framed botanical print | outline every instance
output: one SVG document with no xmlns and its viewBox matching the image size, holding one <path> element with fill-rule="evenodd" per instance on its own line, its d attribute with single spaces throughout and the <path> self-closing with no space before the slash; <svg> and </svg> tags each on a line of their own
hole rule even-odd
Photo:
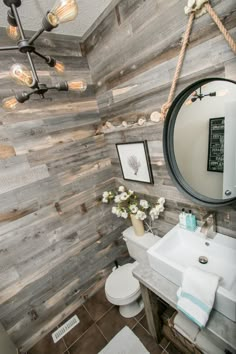
<svg viewBox="0 0 236 354">
<path fill-rule="evenodd" d="M 145 183 L 154 184 L 154 182 L 149 154 L 147 141 L 139 141 L 141 142 L 120 143 L 116 145 L 118 155 L 121 166 L 123 177 L 126 180 Z"/>
</svg>

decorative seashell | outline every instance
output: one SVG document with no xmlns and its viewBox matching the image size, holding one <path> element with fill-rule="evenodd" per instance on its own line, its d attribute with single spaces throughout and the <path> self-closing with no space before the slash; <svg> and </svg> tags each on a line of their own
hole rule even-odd
<svg viewBox="0 0 236 354">
<path fill-rule="evenodd" d="M 114 126 L 111 122 L 107 121 L 105 124 L 105 128 L 108 129 L 113 129 L 114 127 Z"/>
<path fill-rule="evenodd" d="M 103 133 L 104 127 L 105 126 L 99 126 L 96 131 L 95 135 L 99 135 Z"/>
<path fill-rule="evenodd" d="M 143 126 L 145 124 L 146 120 L 142 118 L 141 117 L 138 121 L 138 125 L 141 126 Z"/>
<path fill-rule="evenodd" d="M 161 119 L 161 114 L 157 111 L 155 111 L 151 113 L 150 118 L 150 119 L 152 122 L 156 122 L 156 123 L 160 121 Z"/>
<path fill-rule="evenodd" d="M 123 126 L 121 127 L 128 127 L 128 123 L 125 121 L 123 121 L 121 125 Z"/>
</svg>

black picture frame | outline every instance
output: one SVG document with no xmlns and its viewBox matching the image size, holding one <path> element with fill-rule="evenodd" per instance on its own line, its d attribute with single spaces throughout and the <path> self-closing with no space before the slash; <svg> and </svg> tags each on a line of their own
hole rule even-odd
<svg viewBox="0 0 236 354">
<path fill-rule="evenodd" d="M 225 117 L 215 117 L 217 118 L 213 118 L 209 119 L 209 129 L 208 152 L 207 171 L 210 172 L 223 173 L 224 171 L 224 130 Z M 218 132 L 214 133 L 214 128 L 215 124 L 219 125 L 220 126 L 217 131 Z M 217 134 L 217 138 L 214 138 L 213 134 Z M 217 148 L 217 153 L 213 150 Z M 223 158 L 223 162 L 222 164 L 220 160 Z M 223 139 L 223 144 L 222 142 Z"/>
<path fill-rule="evenodd" d="M 123 179 L 134 182 L 150 184 L 154 184 L 154 180 L 152 170 L 150 157 L 149 153 L 148 144 L 146 140 L 140 141 L 121 143 L 116 143 L 116 148 L 121 168 Z M 131 161 L 134 156 L 136 159 L 136 164 L 140 169 L 140 176 L 138 173 L 137 168 L 131 167 Z M 136 155 L 129 155 L 130 149 L 132 145 L 133 152 L 136 147 Z M 142 162 L 141 162 L 137 158 L 138 155 Z M 139 155 L 139 151 L 143 152 Z M 127 148 L 127 150 L 124 149 Z"/>
</svg>

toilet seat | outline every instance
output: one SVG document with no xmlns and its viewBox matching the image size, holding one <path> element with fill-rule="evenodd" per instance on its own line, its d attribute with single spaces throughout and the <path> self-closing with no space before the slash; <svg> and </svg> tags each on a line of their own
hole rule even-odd
<svg viewBox="0 0 236 354">
<path fill-rule="evenodd" d="M 129 263 L 122 266 L 113 271 L 109 276 L 106 281 L 105 288 L 105 292 L 107 297 L 110 302 L 116 305 L 125 305 L 131 302 L 136 300 L 141 294 L 140 285 L 137 279 L 133 278 L 132 271 L 136 266 L 137 262 Z"/>
</svg>

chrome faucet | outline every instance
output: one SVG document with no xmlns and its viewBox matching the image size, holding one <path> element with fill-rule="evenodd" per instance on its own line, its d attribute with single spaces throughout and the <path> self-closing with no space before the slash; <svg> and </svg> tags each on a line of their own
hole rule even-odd
<svg viewBox="0 0 236 354">
<path fill-rule="evenodd" d="M 207 237 L 212 239 L 215 237 L 216 233 L 216 214 L 213 212 L 208 212 L 203 218 L 203 222 L 204 222 L 201 228 L 200 232 L 204 234 Z"/>
</svg>

